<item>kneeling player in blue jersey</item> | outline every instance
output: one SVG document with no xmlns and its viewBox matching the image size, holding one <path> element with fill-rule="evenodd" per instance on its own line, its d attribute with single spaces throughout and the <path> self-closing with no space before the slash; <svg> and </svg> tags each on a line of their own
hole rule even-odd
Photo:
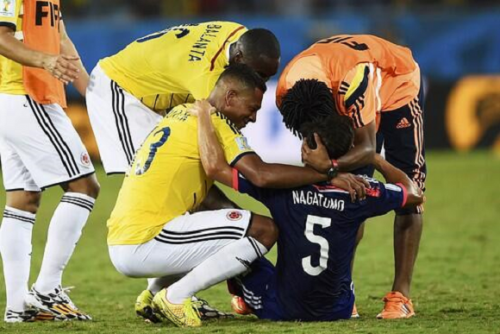
<svg viewBox="0 0 500 334">
<path fill-rule="evenodd" d="M 236 294 L 241 306 L 246 304 L 256 316 L 262 319 L 278 320 L 329 321 L 350 318 L 354 302 L 350 265 L 355 248 L 356 234 L 361 223 L 370 217 L 381 215 L 398 208 L 422 204 L 423 195 L 405 174 L 385 161 L 382 157 L 377 156 L 375 166 L 383 175 L 388 183 L 384 184 L 372 179 L 367 179 L 370 184 L 366 198 L 353 201 L 350 193 L 325 183 L 284 190 L 258 188 L 245 179 L 238 171 L 227 164 L 210 119 L 210 106 L 204 102 L 198 102 L 196 110 L 199 120 L 198 130 L 200 154 L 204 169 L 209 177 L 257 199 L 267 206 L 279 228 L 278 255 L 276 267 L 263 257 L 251 265 L 249 273 L 234 280 L 232 293 Z M 310 161 L 328 154 L 330 159 L 336 159 L 348 152 L 352 145 L 354 132 L 351 121 L 348 117 L 335 115 L 324 120 L 307 124 L 302 129 L 302 135 L 307 139 L 303 145 L 302 152 Z"/>
</svg>

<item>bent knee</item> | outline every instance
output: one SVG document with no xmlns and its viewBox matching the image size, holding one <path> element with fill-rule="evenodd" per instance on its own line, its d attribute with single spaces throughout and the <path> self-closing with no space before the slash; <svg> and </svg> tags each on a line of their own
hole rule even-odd
<svg viewBox="0 0 500 334">
<path fill-rule="evenodd" d="M 72 181 L 67 184 L 62 188 L 67 192 L 72 192 L 84 194 L 95 199 L 98 197 L 100 190 L 100 185 L 94 173 L 86 177 L 82 178 L 78 180 Z"/>
<path fill-rule="evenodd" d="M 36 214 L 40 204 L 41 198 L 41 192 L 19 191 L 13 191 L 11 192 L 7 192 L 6 201 L 6 205 L 13 208 L 31 213 Z"/>
</svg>

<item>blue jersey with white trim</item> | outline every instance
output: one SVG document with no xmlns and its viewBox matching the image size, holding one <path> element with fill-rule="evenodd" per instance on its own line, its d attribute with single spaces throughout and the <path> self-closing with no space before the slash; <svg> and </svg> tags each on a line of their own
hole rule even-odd
<svg viewBox="0 0 500 334">
<path fill-rule="evenodd" d="M 369 178 L 371 187 L 367 192 L 367 199 L 351 203 L 350 195 L 345 191 L 326 184 L 311 185 L 288 190 L 264 189 L 256 187 L 239 174 L 237 190 L 242 193 L 246 193 L 258 200 L 268 207 L 280 231 L 278 242 L 277 279 L 276 285 L 278 302 L 287 320 L 320 321 L 334 320 L 328 317 L 335 313 L 336 303 L 347 295 L 352 294 L 350 265 L 354 252 L 356 236 L 360 224 L 368 218 L 384 214 L 404 205 L 406 193 L 402 186 L 381 183 Z"/>
</svg>

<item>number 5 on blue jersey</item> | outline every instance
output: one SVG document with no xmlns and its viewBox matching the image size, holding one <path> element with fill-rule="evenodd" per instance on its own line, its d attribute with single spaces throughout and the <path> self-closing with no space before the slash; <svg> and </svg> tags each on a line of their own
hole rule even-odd
<svg viewBox="0 0 500 334">
<path fill-rule="evenodd" d="M 138 161 L 136 166 L 135 173 L 137 175 L 141 175 L 145 173 L 150 167 L 153 161 L 159 147 L 163 146 L 168 139 L 170 135 L 171 131 L 170 132 L 170 127 L 165 127 L 153 133 L 154 136 L 161 133 L 161 136 L 159 140 L 151 144 L 150 145 L 150 149 L 147 160 L 144 165 L 140 168 L 140 161 Z"/>
</svg>

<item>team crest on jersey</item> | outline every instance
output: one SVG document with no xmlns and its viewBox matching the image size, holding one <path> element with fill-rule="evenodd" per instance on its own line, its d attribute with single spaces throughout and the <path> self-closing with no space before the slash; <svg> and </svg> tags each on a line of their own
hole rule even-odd
<svg viewBox="0 0 500 334">
<path fill-rule="evenodd" d="M 90 158 L 87 152 L 83 152 L 81 155 L 80 160 L 82 165 L 84 166 L 88 166 L 92 163 L 91 162 Z"/>
<path fill-rule="evenodd" d="M 1 1 L 0 10 L 0 16 L 9 17 L 14 17 L 15 15 L 15 0 L 3 0 Z"/>
<path fill-rule="evenodd" d="M 242 218 L 242 214 L 238 211 L 231 211 L 226 214 L 228 215 L 226 215 L 229 220 L 234 221 L 240 220 Z"/>
<path fill-rule="evenodd" d="M 242 137 L 237 137 L 235 140 L 237 144 L 240 151 L 252 150 L 251 149 L 251 147 L 249 145 L 246 137 L 240 136 Z"/>
</svg>

